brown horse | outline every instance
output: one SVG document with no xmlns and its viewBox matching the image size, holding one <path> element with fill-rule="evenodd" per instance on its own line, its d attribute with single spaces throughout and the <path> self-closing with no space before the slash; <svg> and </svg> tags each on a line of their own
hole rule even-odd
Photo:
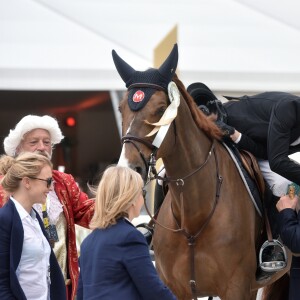
<svg viewBox="0 0 300 300">
<path fill-rule="evenodd" d="M 156 265 L 159 275 L 180 300 L 208 296 L 217 296 L 225 300 L 256 300 L 257 289 L 272 282 L 283 275 L 287 270 L 278 272 L 267 280 L 260 282 L 256 282 L 257 256 L 262 229 L 262 219 L 257 212 L 235 165 L 228 152 L 219 140 L 221 133 L 214 123 L 207 119 L 188 94 L 183 84 L 174 73 L 176 69 L 178 56 L 176 44 L 169 56 L 159 69 L 152 69 L 142 72 L 137 72 L 113 51 L 113 57 L 117 69 L 128 89 L 120 104 L 122 119 L 123 146 L 119 164 L 130 166 L 142 175 L 147 181 L 147 175 L 153 164 L 153 157 L 162 158 L 166 171 L 169 190 L 158 215 L 153 239 Z"/>
</svg>

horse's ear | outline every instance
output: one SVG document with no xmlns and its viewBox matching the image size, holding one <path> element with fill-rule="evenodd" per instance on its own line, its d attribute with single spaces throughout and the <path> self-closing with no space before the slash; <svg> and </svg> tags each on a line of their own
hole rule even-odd
<svg viewBox="0 0 300 300">
<path fill-rule="evenodd" d="M 171 81 L 175 73 L 177 67 L 178 59 L 178 48 L 177 44 L 175 44 L 171 52 L 163 64 L 160 66 L 159 71 L 163 76 L 167 78 Z"/>
<path fill-rule="evenodd" d="M 135 71 L 135 69 L 134 69 L 119 56 L 118 55 L 115 50 L 112 50 L 112 55 L 114 62 L 114 63 L 119 74 L 123 80 L 126 84 L 126 88 L 128 83 L 132 76 Z"/>
</svg>

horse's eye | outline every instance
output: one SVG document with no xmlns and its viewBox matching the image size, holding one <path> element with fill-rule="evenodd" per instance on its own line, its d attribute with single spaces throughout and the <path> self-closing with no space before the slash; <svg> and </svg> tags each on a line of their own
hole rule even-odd
<svg viewBox="0 0 300 300">
<path fill-rule="evenodd" d="M 161 107 L 156 111 L 156 115 L 160 117 L 163 115 L 166 109 L 165 107 Z"/>
</svg>

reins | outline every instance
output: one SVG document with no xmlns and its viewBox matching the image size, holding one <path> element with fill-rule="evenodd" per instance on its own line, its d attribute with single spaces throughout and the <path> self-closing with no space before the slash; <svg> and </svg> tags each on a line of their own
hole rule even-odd
<svg viewBox="0 0 300 300">
<path fill-rule="evenodd" d="M 179 225 L 179 223 L 174 214 L 171 202 L 171 210 L 174 218 L 177 225 L 177 227 L 183 229 L 180 231 L 184 234 L 188 241 L 188 245 L 190 250 L 190 265 L 191 275 L 190 284 L 191 290 L 194 300 L 197 300 L 196 282 L 195 265 L 195 246 L 196 240 L 200 235 L 209 223 L 214 213 L 219 200 L 220 194 L 221 185 L 223 180 L 222 176 L 219 175 L 219 169 L 217 156 L 215 152 L 215 151 L 214 147 L 212 150 L 214 154 L 215 159 L 217 176 L 216 177 L 216 191 L 214 203 L 211 211 L 205 221 L 195 235 L 192 235 Z M 180 196 L 181 204 L 182 210 L 183 208 L 183 194 L 181 191 Z"/>
<path fill-rule="evenodd" d="M 152 154 L 150 160 L 149 165 L 149 172 L 151 168 L 151 172 L 155 176 L 151 177 L 148 174 L 149 181 L 147 181 L 145 185 L 147 185 L 150 181 L 155 179 L 159 179 L 166 182 L 175 182 L 177 186 L 183 186 L 185 182 L 185 180 L 201 170 L 208 162 L 211 156 L 212 152 L 213 152 L 215 158 L 217 171 L 217 176 L 219 180 L 222 177 L 219 177 L 218 162 L 217 157 L 215 151 L 215 143 L 214 140 L 204 162 L 196 169 L 194 170 L 190 173 L 181 178 L 173 179 L 175 178 L 167 177 L 168 176 L 163 177 L 159 176 L 156 170 L 155 165 L 156 162 L 154 154 L 153 156 Z M 177 229 L 170 228 L 160 223 L 152 216 L 148 207 L 146 201 L 144 202 L 145 208 L 152 222 L 160 226 L 165 229 L 166 229 L 175 233 L 179 232 L 183 232 L 187 233 L 185 229 L 180 227 L 175 217 L 172 208 L 172 213 L 175 220 L 179 228 Z M 183 192 L 180 192 L 181 209 L 182 207 L 183 209 Z M 216 199 L 220 198 L 219 197 L 219 192 L 220 188 L 217 186 L 218 187 L 216 191 Z M 183 218 L 183 211 L 181 214 Z M 217 202 L 216 200 L 215 203 Z"/>
<path fill-rule="evenodd" d="M 213 142 L 211 149 L 208 154 L 206 159 L 202 165 L 195 170 L 184 177 L 179 179 L 175 179 L 167 178 L 166 181 L 171 182 L 175 182 L 177 186 L 184 186 L 184 180 L 195 174 L 195 173 L 199 171 L 206 165 L 208 161 L 211 156 L 211 152 L 213 152 L 215 160 L 216 168 L 216 191 L 213 206 L 208 216 L 198 231 L 193 235 L 189 233 L 186 229 L 182 227 L 183 221 L 184 220 L 183 193 L 181 190 L 180 195 L 181 219 L 181 226 L 174 215 L 172 203 L 171 201 L 171 211 L 174 219 L 176 223 L 178 229 L 173 229 L 165 226 L 152 217 L 145 200 L 144 202 L 146 210 L 151 219 L 151 221 L 163 228 L 170 231 L 174 233 L 180 232 L 187 238 L 190 251 L 190 267 L 191 273 L 190 286 L 191 290 L 194 300 L 197 300 L 196 280 L 195 267 L 195 248 L 196 240 L 200 235 L 209 223 L 215 211 L 220 195 L 220 191 L 223 180 L 222 176 L 219 175 L 219 168 L 218 161 Z"/>
<path fill-rule="evenodd" d="M 195 300 L 197 300 L 195 264 L 195 246 L 196 240 L 200 235 L 209 223 L 215 211 L 220 195 L 220 191 L 223 179 L 219 174 L 219 166 L 215 148 L 215 140 L 212 142 L 211 147 L 203 163 L 197 168 L 188 174 L 180 178 L 175 179 L 170 177 L 163 177 L 159 176 L 155 168 L 156 160 L 155 156 L 158 149 L 147 141 L 141 138 L 129 135 L 127 135 L 122 138 L 122 143 L 131 143 L 138 151 L 148 171 L 148 180 L 145 185 L 152 181 L 150 180 L 159 179 L 168 182 L 175 182 L 176 185 L 182 188 L 184 185 L 186 180 L 204 168 L 213 154 L 215 159 L 216 169 L 216 191 L 213 206 L 208 216 L 198 231 L 193 235 L 188 232 L 183 226 L 184 214 L 184 199 L 182 189 L 180 192 L 181 223 L 180 225 L 174 214 L 172 203 L 171 201 L 171 211 L 177 227 L 177 229 L 170 228 L 162 224 L 155 219 L 150 212 L 145 199 L 144 200 L 145 208 L 152 222 L 165 229 L 175 233 L 182 233 L 187 238 L 190 251 L 190 265 L 191 273 L 190 286 L 192 295 Z M 154 151 L 151 153 L 149 162 L 148 164 L 145 157 L 137 145 L 133 141 L 140 142 Z M 154 175 L 150 177 L 150 171 Z"/>
<path fill-rule="evenodd" d="M 149 164 L 151 171 L 154 176 L 155 177 L 150 177 L 148 176 L 150 181 L 154 179 L 158 179 L 163 181 L 166 182 L 176 182 L 176 185 L 184 185 L 184 181 L 199 171 L 206 165 L 209 160 L 213 151 L 214 155 L 215 156 L 216 156 L 215 151 L 215 141 L 213 141 L 210 149 L 208 153 L 204 162 L 196 169 L 183 177 L 175 179 L 167 176 L 163 177 L 159 176 L 155 168 L 156 160 L 155 161 L 155 156 L 151 155 L 151 156 Z M 151 160 L 154 159 L 153 163 Z M 145 183 L 148 184 L 149 182 Z"/>
</svg>

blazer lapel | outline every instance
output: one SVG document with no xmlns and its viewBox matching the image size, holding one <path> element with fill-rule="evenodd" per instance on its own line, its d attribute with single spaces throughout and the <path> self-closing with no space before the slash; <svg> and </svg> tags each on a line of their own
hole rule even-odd
<svg viewBox="0 0 300 300">
<path fill-rule="evenodd" d="M 11 266 L 16 270 L 19 264 L 22 252 L 24 236 L 24 231 L 23 227 L 22 222 L 15 206 L 12 200 L 10 200 L 7 204 L 12 217 L 11 241 L 11 249 L 10 247 L 11 255 Z"/>
</svg>

